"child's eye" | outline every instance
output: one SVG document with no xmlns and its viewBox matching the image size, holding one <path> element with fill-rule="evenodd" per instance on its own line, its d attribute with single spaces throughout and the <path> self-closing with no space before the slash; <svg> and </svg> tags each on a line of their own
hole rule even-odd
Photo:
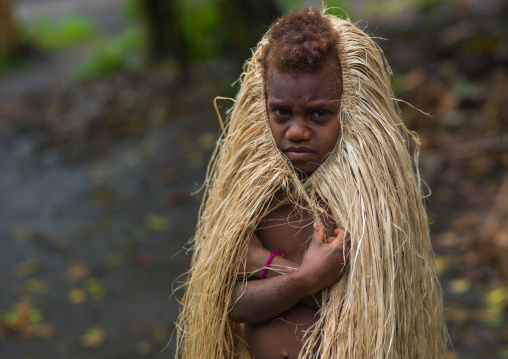
<svg viewBox="0 0 508 359">
<path fill-rule="evenodd" d="M 317 110 L 313 112 L 313 115 L 316 117 L 323 117 L 327 115 L 328 113 L 327 111 L 323 110 Z"/>
<path fill-rule="evenodd" d="M 273 111 L 276 115 L 281 116 L 288 116 L 290 114 L 289 111 L 288 111 L 284 109 L 274 109 Z"/>
</svg>

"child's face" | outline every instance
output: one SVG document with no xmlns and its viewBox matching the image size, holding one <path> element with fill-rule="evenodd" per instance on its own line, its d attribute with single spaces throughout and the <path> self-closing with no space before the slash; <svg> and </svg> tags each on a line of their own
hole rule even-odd
<svg viewBox="0 0 508 359">
<path fill-rule="evenodd" d="M 267 110 L 269 122 L 275 141 L 280 150 L 288 157 L 294 167 L 308 175 L 315 171 L 323 161 L 328 153 L 333 150 L 340 132 L 340 123 L 338 119 L 340 108 L 341 91 L 334 76 L 338 76 L 326 69 L 308 73 L 295 74 L 282 73 L 276 68 L 272 68 L 268 78 L 267 95 Z"/>
</svg>

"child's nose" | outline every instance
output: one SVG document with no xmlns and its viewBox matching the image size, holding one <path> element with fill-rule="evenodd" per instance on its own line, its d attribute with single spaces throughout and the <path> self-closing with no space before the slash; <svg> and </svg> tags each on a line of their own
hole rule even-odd
<svg viewBox="0 0 508 359">
<path fill-rule="evenodd" d="M 306 125 L 304 121 L 297 119 L 295 119 L 289 126 L 288 130 L 286 132 L 286 138 L 292 141 L 296 142 L 309 140 L 312 136 L 312 132 L 310 128 Z"/>
</svg>

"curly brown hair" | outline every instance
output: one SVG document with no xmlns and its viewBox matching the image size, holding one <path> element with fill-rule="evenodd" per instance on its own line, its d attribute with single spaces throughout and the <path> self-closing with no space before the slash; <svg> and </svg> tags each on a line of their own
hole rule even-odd
<svg viewBox="0 0 508 359">
<path fill-rule="evenodd" d="M 340 74 L 341 69 L 337 45 L 340 35 L 332 26 L 331 22 L 319 11 L 315 9 L 305 9 L 300 11 L 290 12 L 277 20 L 272 24 L 269 30 L 268 42 L 263 48 L 259 60 L 262 65 L 264 79 L 268 78 L 270 68 L 275 67 L 285 73 L 295 73 L 314 71 L 320 69 L 325 65 L 336 67 L 336 73 Z M 341 75 L 337 80 L 341 83 Z"/>
</svg>

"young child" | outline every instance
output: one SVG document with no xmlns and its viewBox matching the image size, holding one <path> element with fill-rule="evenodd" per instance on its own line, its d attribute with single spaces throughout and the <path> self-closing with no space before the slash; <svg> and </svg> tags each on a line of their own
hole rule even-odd
<svg viewBox="0 0 508 359">
<path fill-rule="evenodd" d="M 408 131 L 400 120 L 389 82 L 389 68 L 381 51 L 370 38 L 348 21 L 307 9 L 286 15 L 274 23 L 248 63 L 223 137 L 219 142 L 207 176 L 207 188 L 194 241 L 194 252 L 179 322 L 179 355 L 184 358 L 435 358 L 446 348 L 446 330 L 442 314 L 442 302 L 431 249 L 425 212 L 420 198 L 419 181 L 407 149 Z"/>
</svg>

